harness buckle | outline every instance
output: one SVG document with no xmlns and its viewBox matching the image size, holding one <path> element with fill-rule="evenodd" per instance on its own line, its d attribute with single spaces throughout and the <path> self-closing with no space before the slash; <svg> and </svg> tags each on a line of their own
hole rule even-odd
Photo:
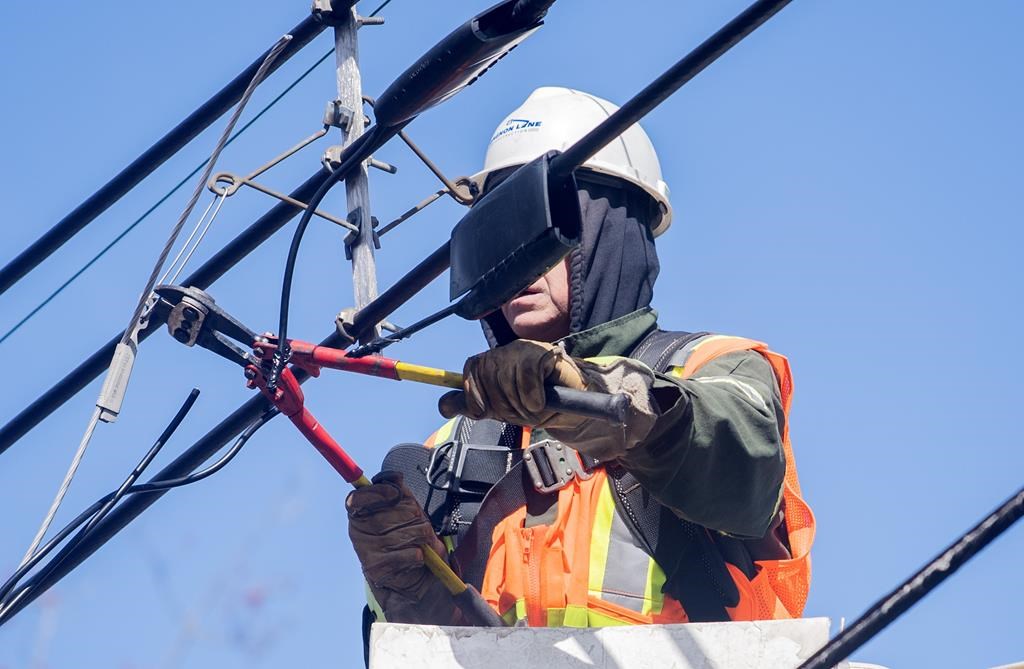
<svg viewBox="0 0 1024 669">
<path fill-rule="evenodd" d="M 530 444 L 523 452 L 523 462 L 530 475 L 536 490 L 542 493 L 549 493 L 559 490 L 567 485 L 575 478 L 582 480 L 590 479 L 594 474 L 585 467 L 578 452 L 562 443 L 551 439 L 546 439 Z"/>
<path fill-rule="evenodd" d="M 513 466 L 516 453 L 504 446 L 475 445 L 456 440 L 452 440 L 436 446 L 432 449 L 426 472 L 428 485 L 431 489 L 464 495 L 482 497 L 498 479 Z"/>
</svg>

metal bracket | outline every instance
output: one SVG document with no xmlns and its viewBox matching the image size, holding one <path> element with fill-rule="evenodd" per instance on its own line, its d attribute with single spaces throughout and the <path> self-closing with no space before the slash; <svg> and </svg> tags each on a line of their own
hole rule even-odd
<svg viewBox="0 0 1024 669">
<path fill-rule="evenodd" d="M 226 172 L 222 172 L 211 177 L 208 187 L 214 194 L 229 196 L 234 195 L 241 186 L 248 186 L 265 194 L 302 209 L 308 209 L 308 204 L 293 198 L 286 194 L 275 191 L 253 180 L 249 177 L 244 177 Z M 317 209 L 313 214 L 351 231 L 355 230 L 354 226 L 348 221 Z"/>
<path fill-rule="evenodd" d="M 349 18 L 352 7 L 356 4 L 356 0 L 313 0 L 311 10 L 312 15 L 316 21 L 325 25 L 335 27 L 341 25 Z"/>
<path fill-rule="evenodd" d="M 566 486 L 575 478 L 582 480 L 590 479 L 595 473 L 586 470 L 577 452 L 560 442 L 553 440 L 543 440 L 530 445 L 524 450 L 523 461 L 537 490 L 542 493 L 554 492 Z"/>
<path fill-rule="evenodd" d="M 362 228 L 362 208 L 358 207 L 348 214 L 347 221 L 352 227 L 352 231 L 347 234 L 344 240 L 346 260 L 352 260 L 352 247 L 360 240 Z M 371 228 L 373 231 L 373 244 L 375 249 L 381 249 L 379 236 L 376 229 L 380 223 L 376 217 L 371 216 Z"/>
<path fill-rule="evenodd" d="M 327 126 L 337 127 L 347 131 L 350 126 L 355 115 L 355 111 L 342 104 L 339 100 L 332 100 L 327 102 L 323 120 L 324 124 Z"/>
<path fill-rule="evenodd" d="M 341 157 L 345 149 L 340 145 L 335 145 L 327 148 L 322 157 L 322 163 L 327 170 L 334 171 L 341 163 Z M 391 174 L 397 173 L 398 168 L 388 163 L 376 159 L 371 156 L 366 160 L 366 164 L 369 166 Z"/>
</svg>

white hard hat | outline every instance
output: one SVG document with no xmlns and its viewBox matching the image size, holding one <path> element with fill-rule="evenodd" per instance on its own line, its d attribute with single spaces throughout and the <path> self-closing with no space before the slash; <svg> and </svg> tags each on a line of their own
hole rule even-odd
<svg viewBox="0 0 1024 669">
<path fill-rule="evenodd" d="M 564 151 L 619 108 L 612 103 L 584 92 L 562 87 L 543 87 L 537 89 L 499 125 L 489 143 L 482 171 L 472 177 L 473 182 L 482 189 L 487 176 L 500 169 L 524 164 L 550 150 Z M 659 204 L 663 215 L 652 231 L 656 237 L 669 227 L 672 217 L 668 186 L 662 179 L 660 162 L 649 138 L 639 124 L 635 124 L 584 163 L 584 167 L 595 172 L 621 178 L 639 187 Z"/>
</svg>

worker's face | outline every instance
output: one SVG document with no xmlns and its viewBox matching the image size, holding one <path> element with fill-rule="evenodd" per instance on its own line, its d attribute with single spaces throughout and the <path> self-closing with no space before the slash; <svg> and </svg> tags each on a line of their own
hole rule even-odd
<svg viewBox="0 0 1024 669">
<path fill-rule="evenodd" d="M 569 308 L 569 287 L 567 261 L 563 261 L 533 283 L 518 295 L 500 308 L 502 312 L 515 334 L 521 338 L 548 342 L 552 342 L 569 334 L 570 321 Z"/>
</svg>

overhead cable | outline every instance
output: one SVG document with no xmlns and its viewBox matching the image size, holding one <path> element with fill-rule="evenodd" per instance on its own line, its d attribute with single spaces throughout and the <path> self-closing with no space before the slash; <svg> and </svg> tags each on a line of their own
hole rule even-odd
<svg viewBox="0 0 1024 669">
<path fill-rule="evenodd" d="M 11 610 L 30 592 L 36 591 L 33 599 L 50 586 L 40 586 L 66 560 L 75 555 L 75 548 L 90 538 L 94 530 L 109 514 L 109 509 L 114 509 L 122 498 L 143 493 L 153 494 L 196 483 L 218 472 L 234 459 L 255 432 L 277 415 L 277 408 L 271 408 L 248 425 L 237 438 L 232 446 L 213 464 L 201 470 L 188 475 L 171 478 L 156 478 L 144 484 L 129 483 L 97 500 L 53 537 L 36 555 L 31 562 L 18 570 L 0 587 L 0 626 L 14 614 Z M 32 578 L 36 581 L 16 589 L 26 574 L 76 530 L 87 524 L 54 558 Z M 128 478 L 133 482 L 155 456 L 152 448 Z"/>
<path fill-rule="evenodd" d="M 0 428 L 0 455 L 103 372 L 108 366 L 117 344 L 124 334 L 118 333 L 79 364 Z M 185 278 L 181 283 L 203 289 L 208 288 L 256 248 L 262 244 L 302 210 L 288 202 L 279 202 L 253 223 L 238 234 L 231 241 Z M 306 201 L 323 181 L 324 171 L 319 167 L 315 173 L 288 194 L 295 200 Z M 162 325 L 152 315 L 149 324 L 137 334 L 140 344 Z"/>
<path fill-rule="evenodd" d="M 22 566 L 29 560 L 44 537 L 58 510 L 83 458 L 98 421 L 112 422 L 117 417 L 127 386 L 138 345 L 138 332 L 147 325 L 143 312 L 150 303 L 151 292 L 171 250 L 181 230 L 188 219 L 204 188 L 207 180 L 236 123 L 253 92 L 269 70 L 274 61 L 292 39 L 290 35 L 284 35 L 270 50 L 243 93 L 233 114 L 206 164 L 204 171 L 190 199 L 164 245 L 135 307 L 128 326 L 115 348 L 106 378 L 96 403 L 96 409 L 89 420 L 82 439 L 53 501 L 22 561 Z"/>
<path fill-rule="evenodd" d="M 269 53 L 265 52 L 230 82 L 93 194 L 0 270 L 0 295 L 7 290 L 150 174 L 210 125 L 237 102 Z M 272 72 L 307 44 L 326 27 L 310 16 L 288 32 L 293 38 L 275 61 L 268 74 Z"/>
<path fill-rule="evenodd" d="M 4 342 L 51 302 L 68 287 L 159 207 L 206 166 L 205 159 L 112 240 L 0 337 L 0 343 Z M 231 144 L 235 139 L 244 133 L 259 119 L 289 93 L 315 69 L 329 58 L 334 52 L 333 48 L 328 50 L 267 104 L 228 139 L 226 146 Z M 392 0 L 386 0 L 367 17 L 376 17 Z M 282 57 L 288 56 L 286 51 L 275 62 L 280 66 Z M 297 28 L 290 33 L 295 35 Z"/>
<path fill-rule="evenodd" d="M 919 571 L 894 590 L 877 602 L 863 615 L 802 664 L 798 669 L 830 669 L 846 658 L 890 624 L 944 581 L 1024 515 L 1024 487 L 1016 493 Z"/>
<path fill-rule="evenodd" d="M 161 205 L 178 191 L 206 166 L 208 160 L 204 160 L 184 177 L 89 260 L 18 322 L 0 337 L 0 343 L 5 341 L 68 287 L 134 229 L 145 220 Z M 273 107 L 330 56 L 334 53 L 332 48 L 319 58 L 230 137 L 225 145 L 230 145 L 233 141 L 244 133 L 258 120 Z"/>
</svg>

